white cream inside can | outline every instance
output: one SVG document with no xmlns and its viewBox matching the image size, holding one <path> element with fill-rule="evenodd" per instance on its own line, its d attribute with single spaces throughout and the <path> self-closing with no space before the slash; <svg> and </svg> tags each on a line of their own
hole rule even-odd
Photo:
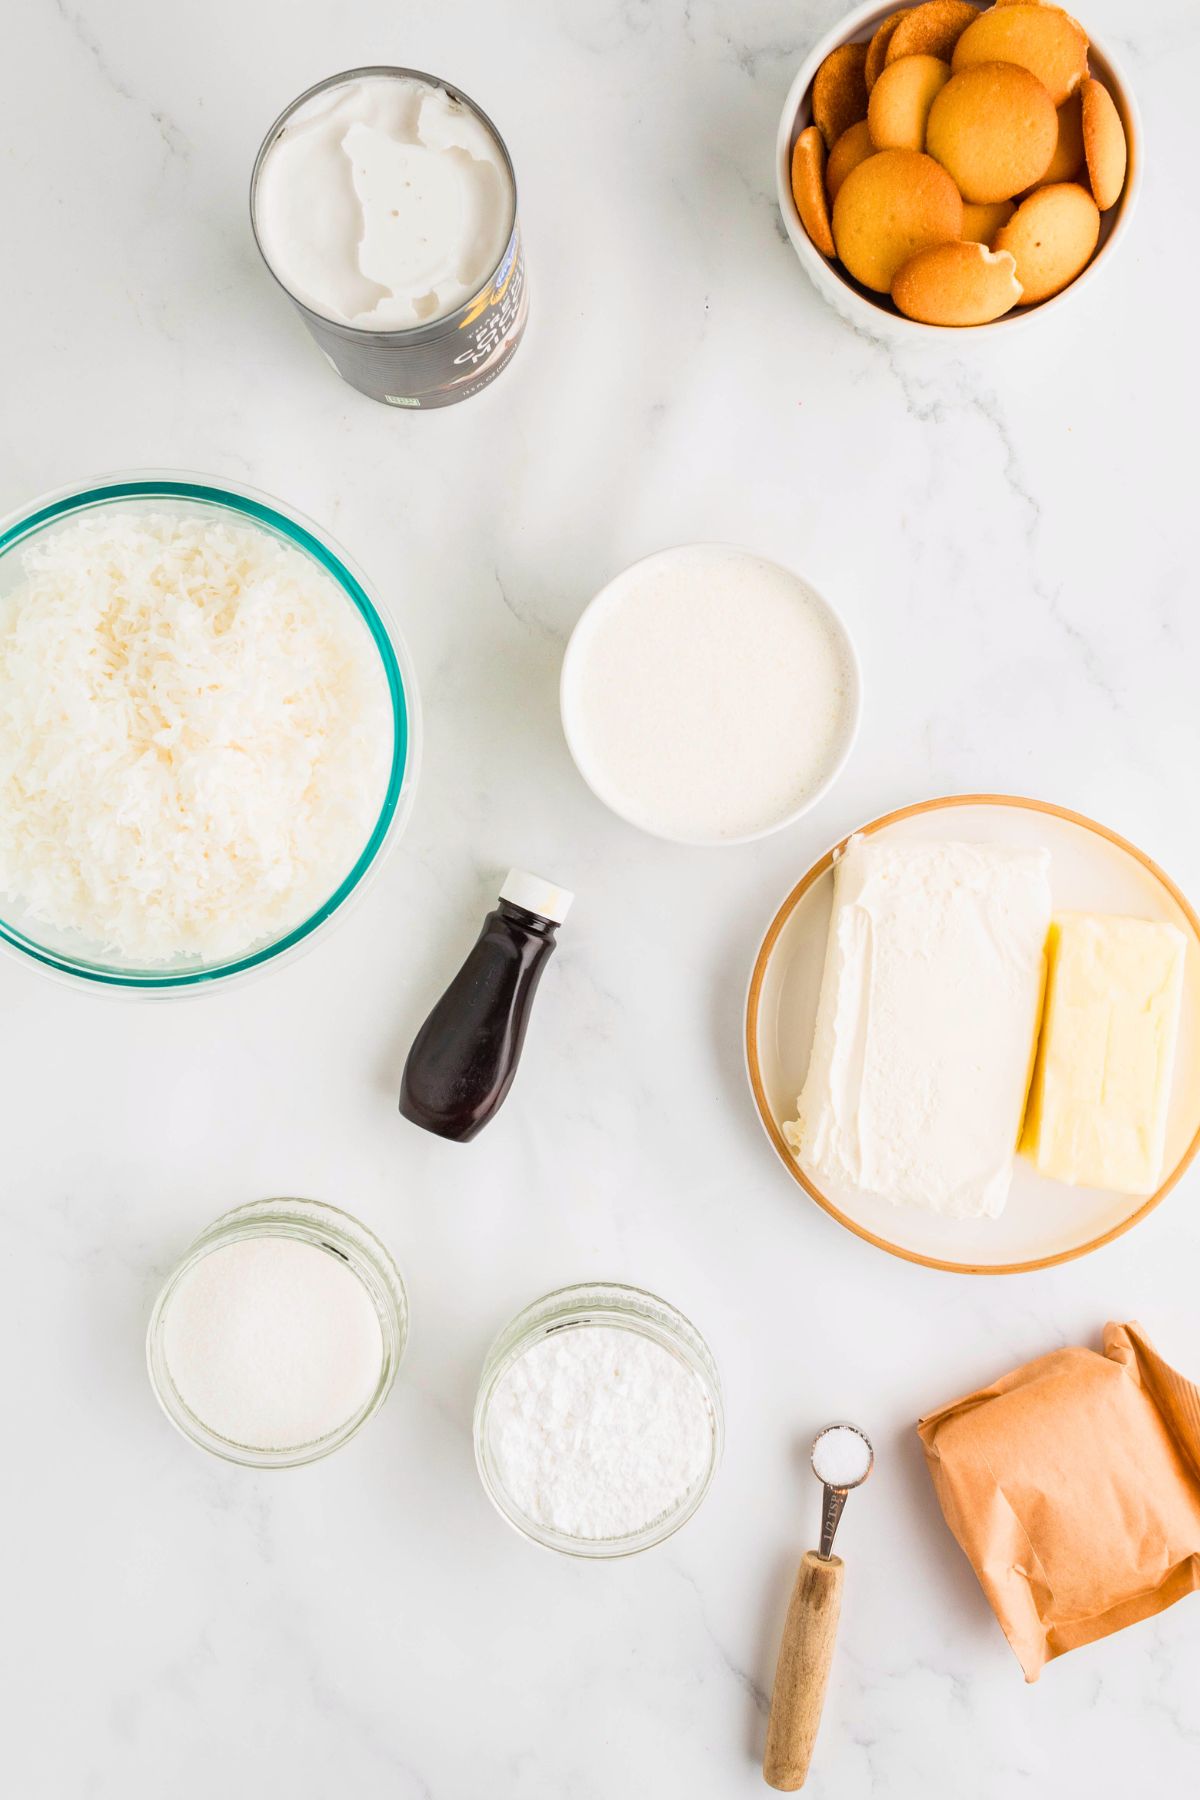
<svg viewBox="0 0 1200 1800">
<path fill-rule="evenodd" d="M 320 91 L 288 117 L 263 158 L 255 190 L 254 217 L 262 252 L 277 277 L 294 297 L 319 315 L 368 331 L 413 329 L 452 314 L 483 287 L 501 261 L 514 225 L 515 190 L 505 152 L 478 114 L 446 90 L 410 76 L 377 74 Z"/>
</svg>

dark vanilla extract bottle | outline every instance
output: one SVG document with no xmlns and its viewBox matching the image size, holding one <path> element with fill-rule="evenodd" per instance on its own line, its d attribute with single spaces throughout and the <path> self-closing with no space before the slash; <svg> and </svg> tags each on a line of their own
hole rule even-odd
<svg viewBox="0 0 1200 1800">
<path fill-rule="evenodd" d="M 568 891 L 538 877 L 514 869 L 504 881 L 496 908 L 487 915 L 479 937 L 453 981 L 421 1027 L 405 1062 L 399 1102 L 400 1113 L 418 1126 L 459 1143 L 473 1139 L 499 1110 L 514 1080 L 535 993 L 573 896 Z"/>
</svg>

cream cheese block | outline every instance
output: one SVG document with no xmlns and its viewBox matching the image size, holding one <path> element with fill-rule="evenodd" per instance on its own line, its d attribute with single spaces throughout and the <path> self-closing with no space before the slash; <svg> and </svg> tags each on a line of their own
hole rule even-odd
<svg viewBox="0 0 1200 1800">
<path fill-rule="evenodd" d="M 1138 1195 L 1152 1193 L 1161 1182 L 1176 1039 L 1182 1000 L 1186 937 L 1175 925 L 1143 919 L 1070 913 L 1055 918 L 1051 929 L 1045 1017 L 1022 1147 L 1042 1174 L 1067 1183 Z"/>
<path fill-rule="evenodd" d="M 956 1217 L 997 1216 L 1007 1198 L 1029 1084 L 1043 991 L 1045 946 L 1050 922 L 1049 852 L 988 844 L 903 842 L 857 836 L 850 840 L 836 868 L 834 902 L 809 1070 L 798 1104 L 798 1119 L 783 1130 L 801 1165 L 821 1182 Z"/>
</svg>

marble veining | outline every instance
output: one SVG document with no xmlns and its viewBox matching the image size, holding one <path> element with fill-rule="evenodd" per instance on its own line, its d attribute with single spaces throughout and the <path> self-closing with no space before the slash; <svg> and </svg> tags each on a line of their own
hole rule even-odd
<svg viewBox="0 0 1200 1800">
<path fill-rule="evenodd" d="M 1127 62 L 1146 122 L 1147 182 L 1126 250 L 1045 327 L 927 352 L 850 330 L 813 292 L 780 228 L 774 201 L 774 128 L 792 73 L 841 0 L 427 0 L 320 7 L 307 0 L 18 0 L 6 21 L 4 388 L 0 513 L 60 484 L 120 468 L 174 465 L 252 481 L 325 522 L 381 587 L 411 643 L 427 717 L 426 766 L 408 834 L 359 909 L 317 952 L 257 985 L 162 1008 L 85 997 L 0 960 L 4 1257 L 0 1309 L 6 1373 L 4 1791 L 20 1800 L 194 1800 L 285 1791 L 296 1800 L 599 1800 L 755 1797 L 776 1644 L 796 1561 L 818 1532 L 807 1441 L 830 1417 L 861 1419 L 878 1459 L 838 1538 L 848 1571 L 838 1659 L 809 1793 L 822 1800 L 1191 1793 L 1200 1763 L 1200 1601 L 1058 1662 L 1029 1690 L 933 1501 L 913 1425 L 918 1414 L 1044 1350 L 1096 1339 L 1106 1318 L 1137 1318 L 1169 1359 L 1199 1372 L 1200 1170 L 1134 1233 L 1079 1264 L 989 1282 L 907 1267 L 850 1238 L 785 1180 L 757 1126 L 741 1066 L 740 1017 L 752 952 L 781 895 L 825 846 L 868 816 L 938 791 L 1022 790 L 1092 814 L 1135 840 L 1199 896 L 1194 298 L 1200 287 L 1190 136 L 1200 25 L 1194 0 L 1089 0 L 1084 21 Z M 256 258 L 245 209 L 258 139 L 285 103 L 328 72 L 379 59 L 439 71 L 479 99 L 510 143 L 519 181 L 533 304 L 525 345 L 495 386 L 464 408 L 398 418 L 338 384 Z M 865 666 L 864 728 L 844 777 L 803 823 L 758 845 L 710 853 L 655 843 L 608 816 L 576 777 L 557 724 L 560 651 L 586 599 L 635 556 L 697 537 L 744 544 L 796 566 L 844 612 Z M 518 1308 L 557 1284 L 605 1277 L 651 1287 L 697 1320 L 721 1365 L 729 1430 L 724 1465 L 700 1514 L 661 1550 L 622 1564 L 582 1566 L 524 1545 L 491 1510 L 474 1475 L 469 1418 L 486 1345 Z M 409 1282 L 413 1336 L 393 1397 L 367 1433 L 328 1463 L 280 1475 L 221 1467 L 171 1432 L 149 1393 L 141 1336 L 161 1276 L 203 1224 L 238 1201 L 291 1191 L 346 1205 L 388 1241 Z M 538 868 L 579 894 L 540 998 L 517 1090 L 488 1134 L 466 1149 L 423 1138 L 394 1109 L 404 1051 L 513 863 Z"/>
</svg>

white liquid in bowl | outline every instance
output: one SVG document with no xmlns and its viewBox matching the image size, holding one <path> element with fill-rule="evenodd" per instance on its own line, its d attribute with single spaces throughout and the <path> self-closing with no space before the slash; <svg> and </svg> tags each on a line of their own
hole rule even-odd
<svg viewBox="0 0 1200 1800">
<path fill-rule="evenodd" d="M 830 609 L 799 576 L 751 553 L 733 547 L 698 545 L 663 552 L 629 568 L 597 597 L 578 624 L 563 665 L 563 723 L 574 758 L 591 787 L 617 814 L 655 835 L 691 843 L 732 842 L 762 835 L 791 820 L 815 800 L 837 773 L 853 740 L 858 708 L 858 677 L 848 636 Z"/>
</svg>

